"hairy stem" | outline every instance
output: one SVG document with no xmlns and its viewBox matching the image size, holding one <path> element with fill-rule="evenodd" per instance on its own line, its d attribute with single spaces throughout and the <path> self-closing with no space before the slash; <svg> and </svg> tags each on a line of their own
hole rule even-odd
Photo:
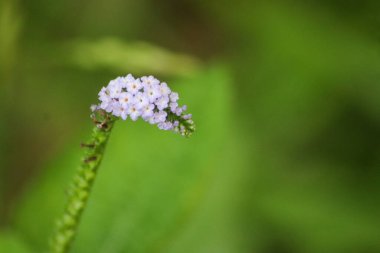
<svg viewBox="0 0 380 253">
<path fill-rule="evenodd" d="M 86 151 L 72 183 L 69 189 L 68 195 L 68 200 L 66 204 L 65 210 L 63 215 L 57 223 L 57 227 L 54 235 L 51 241 L 51 253 L 67 253 L 75 237 L 80 220 L 81 215 L 86 206 L 87 201 L 89 197 L 93 183 L 97 173 L 98 168 L 102 160 L 107 142 L 109 138 L 115 119 L 110 117 L 103 111 L 93 114 L 93 120 L 96 125 L 93 130 L 91 138 L 88 143 L 80 145 L 87 150 Z"/>
</svg>

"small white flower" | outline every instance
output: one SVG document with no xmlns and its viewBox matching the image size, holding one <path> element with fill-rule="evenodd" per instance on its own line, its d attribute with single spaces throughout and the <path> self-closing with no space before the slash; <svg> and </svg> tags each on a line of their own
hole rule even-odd
<svg viewBox="0 0 380 253">
<path fill-rule="evenodd" d="M 168 107 L 169 100 L 168 96 L 162 96 L 158 98 L 155 102 L 156 105 L 159 110 L 162 110 Z"/>
<path fill-rule="evenodd" d="M 127 107 L 130 105 L 135 103 L 135 97 L 130 93 L 126 92 L 122 92 L 119 97 L 119 102 L 122 106 L 126 108 Z"/>
<path fill-rule="evenodd" d="M 146 92 L 144 92 L 147 96 L 149 100 L 150 103 L 153 103 L 160 95 L 159 91 L 155 88 L 151 87 L 143 90 Z"/>
<path fill-rule="evenodd" d="M 132 74 L 128 74 L 128 75 L 124 77 L 125 81 L 127 82 L 131 82 L 135 80 L 135 79 Z"/>
<path fill-rule="evenodd" d="M 153 104 L 148 104 L 142 108 L 142 118 L 146 120 L 149 120 L 154 114 L 154 110 L 153 112 L 154 106 Z"/>
<path fill-rule="evenodd" d="M 118 98 L 121 92 L 122 92 L 122 88 L 120 83 L 114 80 L 112 80 L 109 85 L 108 88 L 110 95 L 111 98 Z"/>
<path fill-rule="evenodd" d="M 152 116 L 147 118 L 146 120 L 151 124 L 156 124 L 155 118 L 153 114 Z"/>
<path fill-rule="evenodd" d="M 141 113 L 138 108 L 134 105 L 131 106 L 127 109 L 131 119 L 134 121 L 136 121 L 141 114 Z"/>
<path fill-rule="evenodd" d="M 166 96 L 168 96 L 171 92 L 170 88 L 168 87 L 167 83 L 164 82 L 159 85 L 159 90 L 161 94 L 161 95 Z"/>
<path fill-rule="evenodd" d="M 178 116 L 180 116 L 182 114 L 183 110 L 181 107 L 177 107 L 179 108 L 176 108 L 174 113 Z"/>
<path fill-rule="evenodd" d="M 113 98 L 111 98 L 109 90 L 105 87 L 104 86 L 98 94 L 99 98 L 100 101 L 104 102 L 108 102 Z"/>
<path fill-rule="evenodd" d="M 174 92 L 173 91 L 170 95 L 170 101 L 172 102 L 176 102 L 179 98 L 178 93 Z"/>
<path fill-rule="evenodd" d="M 130 92 L 132 94 L 136 94 L 142 87 L 141 81 L 138 79 L 136 79 L 132 81 L 128 81 L 126 87 L 128 92 Z"/>
<path fill-rule="evenodd" d="M 155 113 L 154 114 L 154 119 L 155 123 L 158 123 L 165 122 L 167 115 L 168 114 L 164 111 L 160 111 Z"/>
<path fill-rule="evenodd" d="M 176 103 L 172 102 L 173 103 L 170 103 L 169 107 L 170 105 L 170 109 L 172 112 L 176 112 L 175 111 L 178 106 L 178 103 L 174 102 Z"/>
<path fill-rule="evenodd" d="M 149 99 L 146 94 L 142 93 L 143 92 L 138 92 L 135 96 L 135 104 L 138 109 L 140 109 L 149 104 Z"/>
<path fill-rule="evenodd" d="M 118 77 L 118 82 L 119 82 L 122 89 L 125 89 L 127 85 L 128 82 L 126 78 L 124 77 Z"/>
<path fill-rule="evenodd" d="M 113 111 L 114 107 L 118 104 L 114 101 L 113 100 L 109 101 L 101 102 L 100 106 L 99 107 L 109 113 Z"/>
<path fill-rule="evenodd" d="M 123 109 L 120 116 L 123 120 L 126 120 L 128 116 L 128 113 L 126 109 L 124 107 L 124 111 Z"/>
<path fill-rule="evenodd" d="M 160 83 L 157 79 L 150 75 L 151 76 L 145 76 L 141 77 L 142 82 L 144 89 L 147 88 L 152 88 L 159 84 Z"/>
<path fill-rule="evenodd" d="M 121 117 L 124 120 L 126 120 L 127 116 L 127 112 L 125 108 L 120 104 L 118 103 L 114 105 L 112 112 L 113 115 L 117 117 Z"/>
<path fill-rule="evenodd" d="M 170 122 L 162 122 L 158 124 L 158 128 L 162 130 L 169 130 L 173 129 L 173 124 Z"/>
</svg>

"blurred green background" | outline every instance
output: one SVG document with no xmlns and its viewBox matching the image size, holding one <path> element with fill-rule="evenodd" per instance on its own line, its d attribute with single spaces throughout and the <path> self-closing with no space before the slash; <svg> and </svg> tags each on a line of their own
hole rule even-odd
<svg viewBox="0 0 380 253">
<path fill-rule="evenodd" d="M 0 253 L 21 253 L 46 252 L 48 239 L 54 227 L 54 220 L 63 210 L 66 189 L 83 153 L 78 144 L 89 136 L 92 125 L 89 115 L 89 105 L 96 102 L 98 90 L 111 79 L 131 72 L 137 75 L 153 74 L 179 92 L 183 103 L 187 104 L 197 124 L 197 133 L 188 140 L 169 132 L 160 131 L 144 122 L 119 122 L 113 132 L 96 182 L 71 252 L 82 253 L 162 253 L 235 253 L 242 252 L 273 253 L 369 253 L 380 252 L 380 2 L 376 0 L 283 0 L 258 1 L 98 0 L 34 1 L 0 0 Z"/>
</svg>

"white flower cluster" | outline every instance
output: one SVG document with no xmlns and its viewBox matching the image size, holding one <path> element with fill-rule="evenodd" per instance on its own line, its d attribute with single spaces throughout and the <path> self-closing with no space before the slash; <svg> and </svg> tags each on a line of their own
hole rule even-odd
<svg viewBox="0 0 380 253">
<path fill-rule="evenodd" d="M 100 104 L 92 106 L 91 110 L 103 110 L 115 116 L 125 120 L 129 117 L 131 120 L 136 121 L 140 117 L 151 124 L 156 124 L 160 129 L 167 130 L 172 130 L 186 136 L 191 134 L 194 130 L 194 125 L 190 114 L 185 114 L 186 106 L 180 107 L 177 102 L 179 98 L 178 93 L 172 91 L 165 82 L 161 82 L 152 76 L 144 76 L 140 78 L 135 78 L 130 74 L 124 77 L 119 77 L 110 81 L 107 87 L 103 87 L 99 93 Z"/>
</svg>

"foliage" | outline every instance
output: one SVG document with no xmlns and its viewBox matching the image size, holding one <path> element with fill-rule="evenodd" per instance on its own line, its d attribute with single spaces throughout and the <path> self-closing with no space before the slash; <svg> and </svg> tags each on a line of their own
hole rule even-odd
<svg viewBox="0 0 380 253">
<path fill-rule="evenodd" d="M 380 84 L 379 26 L 380 4 L 377 0 L 353 1 L 278 1 L 182 1 L 166 0 L 159 3 L 150 0 L 136 1 L 101 0 L 89 4 L 86 0 L 50 1 L 43 0 L 27 1 L 4 0 L 0 7 L 0 67 L 0 112 L 4 123 L 0 123 L 0 252 L 44 252 L 55 221 L 62 211 L 67 187 L 80 159 L 79 143 L 87 138 L 91 127 L 88 106 L 96 101 L 96 94 L 100 87 L 116 76 L 131 72 L 141 75 L 155 74 L 179 91 L 197 123 L 197 132 L 189 141 L 140 123 L 133 124 L 117 122 L 90 199 L 72 251 L 77 253 L 96 252 L 295 252 L 321 253 L 380 252 L 379 195 Z"/>
</svg>

